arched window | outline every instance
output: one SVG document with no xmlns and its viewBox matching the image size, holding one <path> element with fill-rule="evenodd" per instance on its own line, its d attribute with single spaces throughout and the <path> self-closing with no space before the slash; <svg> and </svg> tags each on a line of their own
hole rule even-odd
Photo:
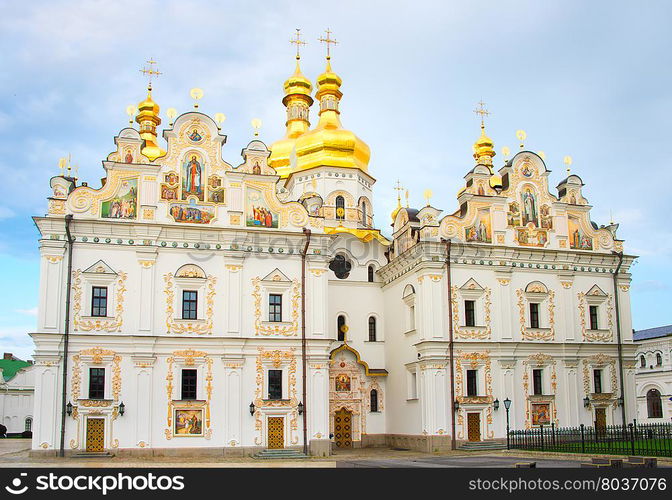
<svg viewBox="0 0 672 500">
<path fill-rule="evenodd" d="M 370 342 L 374 342 L 377 340 L 376 337 L 376 319 L 374 316 L 370 316 L 368 320 L 368 324 L 369 340 Z"/>
<path fill-rule="evenodd" d="M 367 226 L 368 225 L 367 220 L 367 207 L 365 202 L 363 200 L 362 205 L 362 222 L 364 226 Z"/>
<path fill-rule="evenodd" d="M 370 411 L 373 412 L 378 412 L 378 397 L 377 390 L 373 388 L 370 392 Z"/>
<path fill-rule="evenodd" d="M 640 366 L 641 368 L 645 368 L 646 366 L 646 360 L 644 355 L 640 355 Z"/>
<path fill-rule="evenodd" d="M 369 265 L 368 268 L 368 282 L 374 282 L 374 267 L 373 265 Z"/>
<path fill-rule="evenodd" d="M 343 196 L 338 195 L 335 200 L 336 204 L 336 219 L 340 220 L 344 220 L 345 218 L 345 201 L 343 197 Z"/>
<path fill-rule="evenodd" d="M 32 430 L 32 419 L 31 417 L 27 417 L 25 420 L 25 425 L 24 430 L 28 432 L 31 432 Z"/>
<path fill-rule="evenodd" d="M 656 365 L 658 366 L 662 366 L 662 357 L 661 353 L 657 353 L 656 356 Z"/>
<path fill-rule="evenodd" d="M 341 315 L 339 315 L 337 319 L 337 337 L 339 341 L 344 341 L 345 339 L 345 335 L 347 331 L 348 327 L 347 328 L 345 316 Z"/>
<path fill-rule="evenodd" d="M 661 396 L 660 392 L 656 389 L 650 389 L 647 393 L 647 410 L 648 418 L 663 418 L 663 413 Z"/>
</svg>

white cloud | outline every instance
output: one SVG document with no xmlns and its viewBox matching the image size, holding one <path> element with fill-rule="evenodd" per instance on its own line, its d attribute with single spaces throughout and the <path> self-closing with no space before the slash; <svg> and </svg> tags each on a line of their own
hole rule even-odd
<svg viewBox="0 0 672 500">
<path fill-rule="evenodd" d="M 38 313 L 38 309 L 37 306 L 29 309 L 17 309 L 16 312 L 22 314 L 36 317 Z"/>
</svg>

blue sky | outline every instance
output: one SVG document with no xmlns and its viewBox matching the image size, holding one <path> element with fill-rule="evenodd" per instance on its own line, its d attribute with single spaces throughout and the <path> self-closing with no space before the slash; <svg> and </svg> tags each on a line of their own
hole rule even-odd
<svg viewBox="0 0 672 500">
<path fill-rule="evenodd" d="M 451 212 L 456 206 L 455 196 L 472 164 L 471 147 L 480 130 L 473 108 L 482 97 L 492 113 L 486 128 L 499 153 L 502 146 L 516 147 L 515 130 L 527 131 L 526 148 L 545 152 L 553 186 L 564 176 L 563 155 L 573 156 L 572 171 L 582 177 L 596 223 L 608 223 L 611 210 L 628 253 L 641 256 L 633 269 L 632 297 L 634 326 L 638 329 L 671 323 L 672 231 L 668 225 L 672 171 L 669 158 L 672 74 L 669 63 L 671 5 L 667 2 L 569 1 L 448 1 L 230 2 L 117 0 L 113 1 L 36 1 L 4 4 L 0 25 L 0 174 L 5 182 L 0 205 L 0 295 L 0 347 L 25 357 L 31 354 L 32 342 L 25 332 L 34 330 L 39 276 L 37 232 L 30 216 L 45 213 L 49 178 L 57 173 L 58 158 L 70 153 L 82 179 L 96 188 L 103 173 L 101 162 L 113 148 L 113 137 L 126 123 L 125 107 L 144 98 L 145 81 L 138 70 L 150 56 L 157 60 L 163 74 L 155 84 L 154 96 L 164 112 L 170 106 L 182 112 L 190 108 L 189 88 L 203 87 L 202 111 L 227 114 L 225 160 L 238 165 L 240 150 L 252 138 L 251 118 L 262 118 L 261 139 L 270 144 L 283 134 L 282 82 L 293 70 L 293 47 L 287 42 L 298 26 L 309 43 L 303 50 L 303 73 L 314 80 L 324 67 L 324 48 L 316 40 L 328 26 L 340 43 L 333 49 L 333 69 L 343 77 L 342 122 L 372 146 L 371 172 L 377 179 L 374 203 L 376 225 L 386 230 L 396 201 L 392 186 L 398 177 L 410 191 L 412 204 L 421 205 L 423 190 L 432 187 L 433 205 Z"/>
</svg>

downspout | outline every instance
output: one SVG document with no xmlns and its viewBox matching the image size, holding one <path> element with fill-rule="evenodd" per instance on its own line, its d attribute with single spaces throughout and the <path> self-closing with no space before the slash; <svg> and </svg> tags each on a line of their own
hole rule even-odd
<svg viewBox="0 0 672 500">
<path fill-rule="evenodd" d="M 450 263 L 451 251 L 451 240 L 443 240 L 446 245 L 446 256 L 445 265 L 446 263 L 448 309 L 449 323 L 448 327 L 449 337 L 449 354 L 450 376 L 450 401 L 451 423 L 451 449 L 456 449 L 456 425 L 455 402 L 454 366 L 453 315 L 452 310 L 451 291 L 452 287 L 451 278 L 451 267 Z"/>
<path fill-rule="evenodd" d="M 618 275 L 623 262 L 623 252 L 613 252 L 618 258 L 618 264 L 613 275 L 615 307 L 616 318 L 617 338 L 619 372 L 620 382 L 620 397 L 622 402 L 621 404 L 622 424 L 626 426 L 626 403 L 624 383 L 624 373 L 622 355 L 622 342 L 620 320 L 620 309 L 618 289 Z"/>
<path fill-rule="evenodd" d="M 73 218 L 72 214 L 65 215 L 65 229 L 67 241 L 67 248 L 68 258 L 66 283 L 65 318 L 64 333 L 63 356 L 62 389 L 61 412 L 61 424 L 60 439 L 59 456 L 64 458 L 65 442 L 66 413 L 67 387 L 68 363 L 68 354 L 70 319 L 70 303 L 71 289 L 72 267 L 72 256 L 74 239 L 72 237 L 70 230 L 70 225 Z"/>
<path fill-rule="evenodd" d="M 303 410 L 303 454 L 308 455 L 307 428 L 308 405 L 307 396 L 307 386 L 306 388 L 307 378 L 306 374 L 307 366 L 306 343 L 306 330 L 305 326 L 306 322 L 306 306 L 305 294 L 306 258 L 311 236 L 311 232 L 308 228 L 303 228 L 303 232 L 306 237 L 305 245 L 301 255 L 302 259 L 301 282 L 301 335 L 302 357 L 302 398 L 304 407 Z"/>
</svg>

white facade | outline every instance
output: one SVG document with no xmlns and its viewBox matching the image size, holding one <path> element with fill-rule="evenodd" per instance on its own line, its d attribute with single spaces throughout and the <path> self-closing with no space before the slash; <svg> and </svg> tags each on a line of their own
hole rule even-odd
<svg viewBox="0 0 672 500">
<path fill-rule="evenodd" d="M 225 139 L 212 119 L 193 111 L 180 116 L 164 134 L 168 153 L 150 161 L 138 131 L 126 127 L 115 140 L 118 148 L 105 160 L 106 180 L 100 190 L 78 185 L 69 177 L 54 177 L 48 215 L 34 218 L 40 231 L 41 273 L 38 331 L 34 332 L 36 401 L 33 449 L 53 452 L 59 448 L 64 327 L 69 318 L 67 398 L 74 410 L 66 420 L 65 444 L 68 452 L 113 450 L 117 453 L 251 453 L 266 447 L 302 447 L 304 418 L 311 453 L 328 454 L 332 446 L 392 445 L 432 451 L 451 447 L 453 407 L 457 401 L 455 441 L 505 439 L 504 399 L 512 399 L 510 428 L 519 429 L 542 424 L 617 423 L 634 417 L 634 350 L 631 333 L 628 269 L 634 258 L 626 255 L 614 280 L 622 244 L 616 237 L 616 226 L 594 227 L 577 175 L 560 183 L 558 196 L 549 193 L 546 165 L 535 153 L 521 152 L 500 170 L 506 186 L 491 188 L 492 169 L 480 164 L 467 175 L 467 187 L 457 197 L 462 210 L 446 217 L 433 207 L 397 210 L 391 243 L 374 230 L 371 210 L 373 177 L 359 168 L 323 164 L 280 178 L 268 164 L 269 149 L 256 139 L 243 150 L 243 163 L 234 168 L 221 157 Z M 306 398 L 303 394 L 301 297 L 305 287 Z M 618 357 L 616 299 L 619 303 L 622 356 Z M 454 383 L 449 365 L 451 330 L 454 341 Z M 442 239 L 451 239 L 450 275 Z M 73 239 L 70 278 L 66 225 Z M 526 204 L 522 216 L 510 207 Z M 69 317 L 66 309 L 68 280 L 70 284 Z M 466 315 L 472 303 L 474 324 Z M 346 204 L 339 214 L 337 196 Z"/>
<path fill-rule="evenodd" d="M 635 342 L 637 346 L 636 359 L 636 382 L 637 418 L 639 422 L 648 423 L 669 423 L 672 416 L 672 327 L 668 326 L 649 330 L 635 331 Z"/>
<path fill-rule="evenodd" d="M 7 429 L 7 434 L 16 434 L 32 430 L 34 421 L 33 417 L 34 395 L 34 378 L 35 366 L 28 366 L 21 369 L 10 379 L 5 381 L 0 373 L 0 420 Z"/>
</svg>

